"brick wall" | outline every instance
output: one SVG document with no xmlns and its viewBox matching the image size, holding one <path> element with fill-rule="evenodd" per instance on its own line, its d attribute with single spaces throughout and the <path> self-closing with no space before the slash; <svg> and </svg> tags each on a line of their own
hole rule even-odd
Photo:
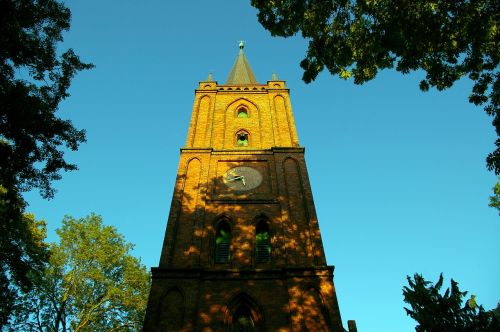
<svg viewBox="0 0 500 332">
<path fill-rule="evenodd" d="M 144 331 L 228 331 L 241 311 L 251 316 L 257 331 L 343 331 L 333 281 L 333 267 L 327 267 L 304 157 L 304 149 L 299 146 L 288 92 L 283 81 L 271 81 L 266 85 L 220 86 L 213 82 L 201 82 L 195 94 L 192 116 L 185 147 L 181 151 L 179 166 L 159 267 L 153 270 L 153 280 L 144 327 Z M 250 167 L 259 174 L 259 185 L 251 190 L 236 190 L 228 184 L 229 172 L 236 167 Z M 270 229 L 271 259 L 267 262 L 257 262 L 255 258 L 255 244 L 256 226 L 259 220 L 265 220 Z M 229 261 L 222 263 L 215 263 L 215 240 L 218 224 L 222 219 L 229 227 L 231 236 Z M 236 133 L 242 131 L 249 134 L 248 146 L 237 146 Z M 239 109 L 244 109 L 248 117 L 238 117 Z"/>
</svg>

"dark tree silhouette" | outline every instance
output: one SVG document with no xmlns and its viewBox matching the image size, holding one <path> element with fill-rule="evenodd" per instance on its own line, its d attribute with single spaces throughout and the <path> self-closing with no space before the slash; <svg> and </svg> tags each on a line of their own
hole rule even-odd
<svg viewBox="0 0 500 332">
<path fill-rule="evenodd" d="M 416 332 L 436 332 L 440 331 L 455 332 L 494 332 L 500 330 L 500 323 L 493 311 L 485 311 L 481 305 L 478 306 L 472 298 L 463 304 L 463 300 L 468 292 L 461 292 L 458 287 L 458 283 L 451 279 L 451 286 L 442 295 L 440 292 L 443 282 L 443 276 L 441 274 L 437 283 L 433 285 L 424 279 L 422 275 L 415 274 L 413 278 L 407 277 L 409 285 L 403 288 L 404 301 L 410 305 L 410 308 L 404 308 L 407 314 L 417 321 Z"/>
<path fill-rule="evenodd" d="M 37 188 L 44 198 L 51 198 L 55 194 L 51 182 L 61 178 L 60 171 L 76 170 L 76 166 L 65 161 L 64 156 L 64 149 L 76 150 L 81 143 L 85 141 L 85 132 L 75 128 L 69 120 L 59 118 L 56 114 L 60 102 L 69 96 L 68 91 L 72 78 L 78 71 L 91 68 L 92 65 L 81 62 L 73 50 L 69 49 L 63 53 L 58 52 L 58 44 L 63 41 L 62 33 L 70 28 L 70 10 L 57 0 L 0 0 L 0 267 L 0 293 L 3 299 L 0 303 L 0 327 L 4 323 L 10 313 L 11 301 L 16 287 L 29 288 L 30 284 L 28 274 L 38 270 L 45 263 L 40 252 L 44 249 L 36 246 L 37 240 L 33 238 L 32 227 L 24 218 L 23 213 L 26 203 L 21 196 L 21 192 Z"/>
<path fill-rule="evenodd" d="M 420 83 L 420 88 L 425 91 L 432 87 L 442 90 L 450 87 L 465 75 L 475 82 L 468 100 L 475 105 L 483 105 L 487 114 L 494 117 L 493 124 L 500 136 L 500 74 L 498 70 L 500 57 L 499 36 L 498 28 L 500 5 L 498 1 L 492 0 L 459 1 L 455 0 L 421 1 L 395 0 L 368 0 L 364 1 L 346 0 L 278 0 L 274 1 L 252 0 L 251 4 L 259 10 L 258 17 L 261 24 L 275 36 L 289 37 L 299 33 L 310 42 L 307 53 L 300 65 L 304 70 L 303 79 L 308 84 L 326 67 L 330 73 L 346 79 L 353 76 L 355 84 L 361 84 L 376 77 L 379 70 L 393 68 L 404 74 L 417 70 L 424 70 L 427 76 Z M 487 156 L 487 168 L 500 174 L 500 139 L 496 139 L 497 149 Z"/>
</svg>

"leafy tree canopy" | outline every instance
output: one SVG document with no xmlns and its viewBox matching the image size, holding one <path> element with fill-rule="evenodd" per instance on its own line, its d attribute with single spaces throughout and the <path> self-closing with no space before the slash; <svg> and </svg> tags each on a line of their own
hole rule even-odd
<svg viewBox="0 0 500 332">
<path fill-rule="evenodd" d="M 51 182 L 60 178 L 60 171 L 75 170 L 76 166 L 64 161 L 64 149 L 77 150 L 79 144 L 85 141 L 85 131 L 74 128 L 71 121 L 59 118 L 56 114 L 60 102 L 69 96 L 68 91 L 72 78 L 78 71 L 91 68 L 92 65 L 81 62 L 73 50 L 69 49 L 64 52 L 59 52 L 58 45 L 63 39 L 63 32 L 70 28 L 70 10 L 57 0 L 0 0 L 0 267 L 0 295 L 11 294 L 16 287 L 26 288 L 30 286 L 28 275 L 37 271 L 44 263 L 44 255 L 40 254 L 46 249 L 39 243 L 39 237 L 33 230 L 33 220 L 23 214 L 26 204 L 21 196 L 21 192 L 38 188 L 44 198 L 50 198 L 55 194 Z M 7 295 L 0 303 L 0 329 L 10 309 L 12 297 Z"/>
<path fill-rule="evenodd" d="M 441 295 L 441 288 L 443 284 L 443 276 L 440 275 L 438 282 L 433 285 L 419 274 L 415 274 L 413 278 L 407 277 L 409 285 L 403 288 L 404 301 L 410 305 L 410 308 L 404 308 L 407 314 L 417 321 L 416 332 L 436 332 L 440 331 L 459 332 L 494 332 L 500 330 L 500 322 L 493 311 L 486 312 L 482 306 L 476 306 L 473 295 L 467 303 L 463 303 L 463 299 L 468 292 L 461 292 L 458 287 L 458 283 L 451 279 L 451 286 Z"/>
<path fill-rule="evenodd" d="M 62 33 L 70 28 L 70 10 L 57 0 L 0 0 L 0 157 L 0 182 L 7 190 L 17 185 L 21 191 L 39 188 L 44 197 L 49 198 L 55 194 L 50 182 L 60 178 L 59 170 L 67 171 L 76 169 L 75 165 L 65 162 L 61 145 L 74 151 L 85 139 L 85 132 L 73 127 L 71 121 L 58 118 L 55 114 L 61 101 L 69 96 L 68 91 L 72 78 L 80 70 L 91 68 L 90 64 L 82 63 L 71 48 L 60 55 L 57 51 L 57 44 L 63 40 Z"/>
<path fill-rule="evenodd" d="M 48 267 L 35 283 L 35 289 L 19 299 L 10 327 L 12 331 L 22 330 L 39 331 L 140 331 L 144 317 L 150 284 L 150 275 L 138 259 L 130 255 L 132 245 L 126 242 L 114 227 L 104 225 L 100 216 L 93 214 L 81 219 L 75 219 L 68 216 L 64 218 L 61 228 L 57 230 L 60 240 L 59 244 L 52 244 L 50 250 L 51 254 Z"/>
<path fill-rule="evenodd" d="M 25 214 L 16 220 L 5 220 L 0 223 L 0 231 L 3 235 L 0 239 L 0 297 L 1 301 L 0 310 L 0 328 L 6 324 L 8 320 L 16 299 L 19 292 L 26 292 L 32 287 L 32 278 L 41 273 L 45 267 L 45 263 L 48 258 L 48 245 L 44 242 L 46 234 L 46 225 L 44 221 L 36 220 L 33 214 Z M 0 212 L 6 208 L 5 189 L 0 187 Z M 7 228 L 15 230 L 15 232 L 6 232 Z M 15 226 L 11 225 L 15 222 Z"/>
<path fill-rule="evenodd" d="M 422 1 L 400 0 L 251 0 L 252 5 L 259 10 L 258 17 L 261 24 L 275 36 L 289 37 L 301 32 L 303 37 L 309 39 L 307 54 L 299 65 L 304 69 L 303 80 L 308 84 L 325 68 L 333 75 L 346 79 L 352 76 L 358 85 L 375 78 L 380 69 L 394 68 L 404 74 L 417 70 L 423 70 L 427 76 L 420 83 L 420 88 L 425 91 L 432 87 L 442 90 L 451 87 L 456 81 L 465 76 L 469 77 L 474 84 L 468 101 L 477 105 L 484 105 L 485 112 L 494 117 L 493 124 L 500 136 L 500 74 L 498 70 L 500 57 L 499 36 L 499 23 L 500 3 L 495 0 L 430 0 Z M 487 168 L 500 174 L 500 139 L 496 140 L 497 149 L 487 157 Z"/>
<path fill-rule="evenodd" d="M 499 179 L 493 188 L 493 196 L 490 196 L 490 201 L 489 206 L 495 208 L 500 212 L 500 179 Z"/>
</svg>

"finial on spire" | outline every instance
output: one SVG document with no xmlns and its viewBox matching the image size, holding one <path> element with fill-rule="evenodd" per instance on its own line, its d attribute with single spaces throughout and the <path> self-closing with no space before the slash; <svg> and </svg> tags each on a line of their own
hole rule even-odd
<svg viewBox="0 0 500 332">
<path fill-rule="evenodd" d="M 207 81 L 213 81 L 212 73 L 210 71 L 208 75 Z"/>
<path fill-rule="evenodd" d="M 247 60 L 243 50 L 244 46 L 244 41 L 240 39 L 239 44 L 239 53 L 226 81 L 226 85 L 252 84 L 258 84 Z"/>
<path fill-rule="evenodd" d="M 277 81 L 278 79 L 278 78 L 277 74 L 273 72 L 272 75 L 271 81 L 272 80 L 273 81 Z"/>
</svg>

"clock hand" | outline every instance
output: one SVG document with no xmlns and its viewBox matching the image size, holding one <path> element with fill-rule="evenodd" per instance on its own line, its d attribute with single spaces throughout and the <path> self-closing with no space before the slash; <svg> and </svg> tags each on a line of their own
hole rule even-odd
<svg viewBox="0 0 500 332">
<path fill-rule="evenodd" d="M 241 179 L 244 186 L 246 186 L 245 180 L 243 176 L 241 176 Z"/>
<path fill-rule="evenodd" d="M 233 181 L 243 179 L 244 182 L 244 180 L 243 176 L 237 176 L 229 179 L 226 180 L 229 181 Z"/>
</svg>

